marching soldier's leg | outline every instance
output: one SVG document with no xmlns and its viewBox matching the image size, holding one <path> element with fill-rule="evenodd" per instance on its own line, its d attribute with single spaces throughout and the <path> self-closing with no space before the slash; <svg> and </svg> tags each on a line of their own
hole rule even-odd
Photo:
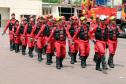
<svg viewBox="0 0 126 84">
<path fill-rule="evenodd" d="M 15 48 L 15 53 L 18 53 L 19 51 L 20 39 L 20 37 L 18 35 L 17 38 L 16 36 L 14 40 Z"/>
<path fill-rule="evenodd" d="M 42 55 L 42 47 L 43 49 L 42 40 L 40 36 L 37 41 L 38 54 L 38 61 L 41 62 L 43 60 Z"/>
<path fill-rule="evenodd" d="M 105 52 L 104 47 L 102 42 L 98 41 L 97 41 L 95 45 L 96 46 L 97 46 L 99 53 L 98 58 L 96 64 L 96 70 L 101 71 L 100 65 L 102 61 L 102 66 L 104 70 L 103 59 Z"/>
<path fill-rule="evenodd" d="M 15 53 L 18 53 L 19 51 L 19 44 L 15 44 Z"/>
<path fill-rule="evenodd" d="M 58 57 L 56 57 L 56 67 L 57 69 L 61 69 L 60 62 L 60 58 Z"/>
<path fill-rule="evenodd" d="M 113 60 L 113 56 L 115 55 L 111 54 L 109 55 L 108 64 L 110 68 L 114 68 Z"/>
<path fill-rule="evenodd" d="M 60 63 L 60 67 L 63 67 L 63 61 L 66 56 L 66 44 L 64 44 L 66 43 L 62 44 L 61 52 Z"/>
<path fill-rule="evenodd" d="M 102 60 L 101 58 L 102 64 L 102 68 L 105 70 L 109 69 L 108 68 L 105 60 L 105 56 L 102 56 Z"/>
<path fill-rule="evenodd" d="M 74 45 L 70 44 L 70 51 L 71 49 L 70 53 L 71 57 L 70 55 L 71 59 L 71 64 L 73 64 L 77 62 L 76 58 L 78 49 L 77 46 L 77 44 L 76 43 L 72 44 Z"/>
<path fill-rule="evenodd" d="M 96 70 L 101 71 L 100 65 L 101 63 L 101 59 L 99 55 L 98 58 L 96 62 Z"/>
<path fill-rule="evenodd" d="M 10 40 L 10 51 L 13 51 L 13 42 L 14 41 Z"/>
<path fill-rule="evenodd" d="M 79 44 L 79 49 L 81 60 L 81 67 L 84 68 L 86 67 L 86 57 L 87 59 L 86 54 L 85 50 L 86 52 L 86 47 L 84 42 L 82 41 L 80 41 Z"/>
<path fill-rule="evenodd" d="M 61 65 L 60 67 L 61 61 L 60 63 L 61 57 L 61 44 L 57 42 L 55 42 L 56 54 L 56 67 L 57 69 L 61 69 Z"/>
<path fill-rule="evenodd" d="M 46 64 L 49 65 L 53 64 L 52 63 L 52 55 L 49 53 L 47 53 L 47 60 Z"/>
<path fill-rule="evenodd" d="M 38 49 L 38 61 L 41 62 L 43 60 L 42 55 L 42 49 Z"/>
<path fill-rule="evenodd" d="M 94 44 L 95 49 L 94 47 L 95 52 L 93 60 L 96 64 L 96 62 L 98 58 L 98 50 L 96 44 Z"/>
<path fill-rule="evenodd" d="M 99 50 L 99 54 L 101 59 L 102 64 L 102 68 L 105 70 L 109 69 L 107 67 L 107 65 L 105 59 L 105 55 L 106 43 L 102 42 L 97 42 L 96 44 Z"/>
<path fill-rule="evenodd" d="M 75 64 L 77 62 L 76 57 L 77 59 L 78 47 L 78 42 L 79 41 L 75 40 L 75 47 L 74 60 Z"/>
<path fill-rule="evenodd" d="M 34 47 L 29 47 L 29 55 L 32 59 L 33 57 L 33 53 Z"/>
<path fill-rule="evenodd" d="M 51 41 L 46 47 L 46 54 L 47 60 L 46 64 L 49 65 L 53 64 L 52 63 L 52 50 Z"/>
<path fill-rule="evenodd" d="M 82 68 L 86 68 L 86 56 L 81 56 L 81 66 Z"/>
<path fill-rule="evenodd" d="M 109 44 L 109 54 L 110 52 L 108 60 L 108 64 L 110 68 L 114 68 L 115 66 L 113 63 L 113 59 L 117 46 L 117 42 L 111 43 L 113 42 L 109 42 L 108 46 Z"/>
<path fill-rule="evenodd" d="M 75 54 L 73 53 L 71 53 L 71 59 L 70 63 L 73 64 L 76 62 L 74 61 L 75 59 Z"/>
<path fill-rule="evenodd" d="M 22 45 L 22 55 L 26 55 L 26 51 L 25 53 L 26 49 L 26 46 L 24 45 Z"/>
</svg>

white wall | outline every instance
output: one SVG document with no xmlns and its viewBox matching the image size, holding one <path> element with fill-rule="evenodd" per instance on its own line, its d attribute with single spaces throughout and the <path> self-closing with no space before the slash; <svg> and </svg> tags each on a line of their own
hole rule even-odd
<svg viewBox="0 0 126 84">
<path fill-rule="evenodd" d="M 42 1 L 40 0 L 0 0 L 0 7 L 1 7 L 4 9 L 0 10 L 1 14 L 2 12 L 2 17 L 7 16 L 8 19 L 10 15 L 11 17 L 11 13 L 15 13 L 16 15 L 16 19 L 20 20 L 20 15 L 37 15 L 37 16 L 42 14 Z M 9 8 L 10 10 L 10 12 L 8 16 L 8 11 L 5 9 L 4 8 Z"/>
<path fill-rule="evenodd" d="M 52 9 L 52 14 L 54 17 L 58 17 L 59 15 L 59 13 L 58 6 L 53 6 Z"/>
<path fill-rule="evenodd" d="M 42 2 L 37 0 L 16 0 L 11 4 L 10 9 L 10 13 L 11 13 L 15 12 L 16 14 L 16 18 L 19 19 L 20 19 L 20 15 L 41 15 L 42 13 Z M 13 1 L 14 0 L 12 0 L 12 1 Z M 15 6 L 15 4 L 16 4 L 16 5 Z"/>
<path fill-rule="evenodd" d="M 5 26 L 6 23 L 9 18 L 9 8 L 2 8 L 0 7 L 1 20 L 1 22 L 2 26 L 1 24 L 2 27 Z"/>
</svg>

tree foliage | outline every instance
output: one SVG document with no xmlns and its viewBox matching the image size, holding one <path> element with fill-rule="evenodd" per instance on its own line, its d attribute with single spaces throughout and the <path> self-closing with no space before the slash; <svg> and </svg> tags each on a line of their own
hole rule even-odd
<svg viewBox="0 0 126 84">
<path fill-rule="evenodd" d="M 51 3 L 59 3 L 65 1 L 63 0 L 42 0 L 42 2 Z M 70 2 L 76 4 L 80 4 L 82 0 L 70 0 Z"/>
<path fill-rule="evenodd" d="M 59 3 L 61 1 L 59 0 L 42 0 L 42 2 L 53 3 Z"/>
</svg>

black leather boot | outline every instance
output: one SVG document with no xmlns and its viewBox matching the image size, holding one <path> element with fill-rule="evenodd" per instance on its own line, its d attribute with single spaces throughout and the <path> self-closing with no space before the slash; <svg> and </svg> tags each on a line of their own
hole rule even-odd
<svg viewBox="0 0 126 84">
<path fill-rule="evenodd" d="M 60 60 L 60 67 L 63 67 L 63 59 L 65 58 L 61 57 Z"/>
<path fill-rule="evenodd" d="M 33 53 L 33 48 L 29 48 L 29 57 L 33 58 L 33 54 L 32 51 Z"/>
<path fill-rule="evenodd" d="M 13 43 L 14 42 L 10 41 L 10 51 L 13 51 Z"/>
<path fill-rule="evenodd" d="M 102 60 L 102 66 L 103 70 L 107 70 L 108 68 L 105 60 L 105 56 L 103 56 L 101 60 Z"/>
<path fill-rule="evenodd" d="M 115 66 L 113 63 L 113 56 L 115 55 L 111 54 L 109 55 L 108 64 L 110 68 L 114 68 Z"/>
<path fill-rule="evenodd" d="M 74 62 L 76 63 L 77 62 L 76 57 L 77 57 L 77 53 L 74 53 Z"/>
<path fill-rule="evenodd" d="M 19 44 L 15 44 L 15 53 L 18 53 L 19 51 Z"/>
<path fill-rule="evenodd" d="M 98 53 L 96 51 L 93 59 L 93 61 L 95 62 L 95 64 L 98 58 Z"/>
<path fill-rule="evenodd" d="M 86 61 L 88 57 L 89 56 L 85 56 Z M 86 67 L 87 65 L 85 60 L 85 62 Z"/>
<path fill-rule="evenodd" d="M 71 58 L 70 46 L 69 48 L 68 54 Z"/>
<path fill-rule="evenodd" d="M 42 50 L 42 54 L 45 55 L 46 53 L 46 46 L 44 46 Z"/>
<path fill-rule="evenodd" d="M 51 54 L 50 55 L 50 62 L 53 63 L 52 58 L 54 55 L 54 53 L 53 53 Z"/>
<path fill-rule="evenodd" d="M 75 59 L 74 53 L 71 53 L 71 57 L 70 55 L 71 59 L 70 63 L 73 64 L 76 62 L 74 61 Z"/>
<path fill-rule="evenodd" d="M 15 49 L 15 45 L 13 41 L 10 41 L 10 51 L 16 50 Z"/>
<path fill-rule="evenodd" d="M 41 62 L 43 60 L 42 55 L 42 50 L 40 49 L 38 49 L 38 61 Z"/>
<path fill-rule="evenodd" d="M 26 55 L 26 51 L 25 53 L 26 49 L 26 46 L 22 45 L 22 55 Z"/>
<path fill-rule="evenodd" d="M 47 54 L 47 60 L 46 64 L 49 65 L 53 64 L 52 63 L 52 58 L 51 54 Z"/>
<path fill-rule="evenodd" d="M 96 70 L 101 71 L 100 65 L 101 63 L 101 58 L 98 57 L 96 64 Z"/>
<path fill-rule="evenodd" d="M 81 66 L 82 68 L 86 68 L 86 57 L 82 56 L 81 57 Z"/>
<path fill-rule="evenodd" d="M 15 43 L 13 41 L 12 44 L 13 50 L 15 50 Z"/>
<path fill-rule="evenodd" d="M 56 57 L 56 67 L 57 69 L 61 69 L 60 62 L 60 58 Z"/>
</svg>

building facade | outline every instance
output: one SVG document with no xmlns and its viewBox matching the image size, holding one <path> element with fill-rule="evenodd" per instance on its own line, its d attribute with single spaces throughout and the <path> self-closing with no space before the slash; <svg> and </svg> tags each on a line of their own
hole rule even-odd
<svg viewBox="0 0 126 84">
<path fill-rule="evenodd" d="M 74 3 L 75 1 L 78 2 L 76 1 L 80 2 L 80 0 L 57 0 L 57 3 L 49 3 L 49 0 L 48 0 L 42 3 L 42 14 L 44 15 L 51 14 L 55 17 L 60 16 L 65 16 L 67 20 L 72 16 L 75 15 L 75 16 L 79 16 L 79 12 L 80 14 L 79 10 L 81 10 L 81 3 L 77 4 Z"/>
<path fill-rule="evenodd" d="M 10 17 L 11 13 L 15 13 L 16 15 L 16 19 L 18 19 L 20 21 L 22 17 L 29 17 L 31 15 L 37 16 L 42 14 L 42 1 L 40 0 L 0 0 L 0 26 L 3 27 L 4 27 L 8 19 L 10 19 Z"/>
</svg>

